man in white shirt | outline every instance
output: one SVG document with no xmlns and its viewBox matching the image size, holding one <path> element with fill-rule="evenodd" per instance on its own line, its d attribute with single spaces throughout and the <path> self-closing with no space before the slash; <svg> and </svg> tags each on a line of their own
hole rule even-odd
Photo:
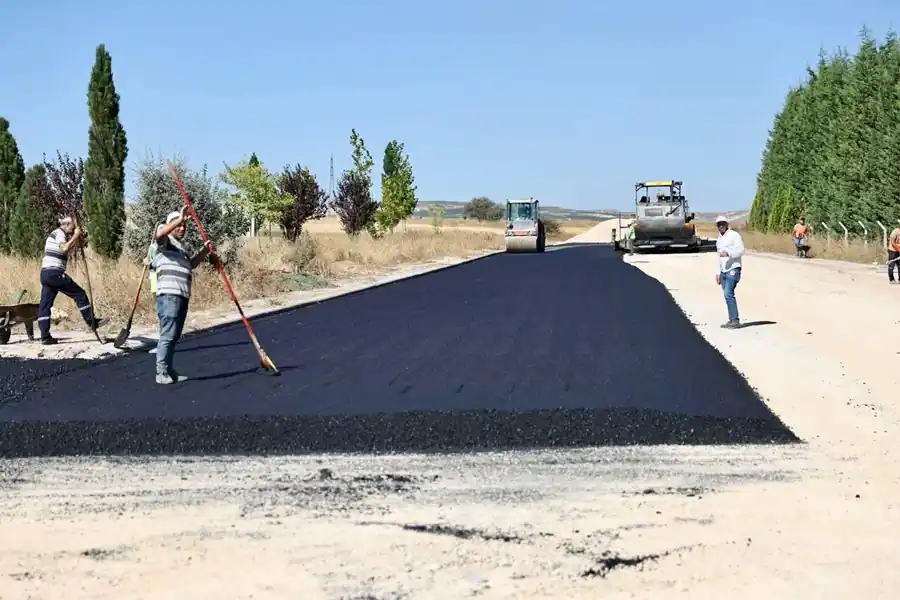
<svg viewBox="0 0 900 600">
<path fill-rule="evenodd" d="M 719 234 L 716 244 L 718 256 L 718 269 L 715 281 L 722 287 L 728 314 L 728 322 L 721 326 L 727 329 L 734 329 L 740 327 L 739 314 L 734 292 L 741 278 L 742 266 L 741 260 L 744 250 L 743 240 L 738 232 L 730 229 L 726 217 L 718 215 L 716 223 Z"/>
</svg>

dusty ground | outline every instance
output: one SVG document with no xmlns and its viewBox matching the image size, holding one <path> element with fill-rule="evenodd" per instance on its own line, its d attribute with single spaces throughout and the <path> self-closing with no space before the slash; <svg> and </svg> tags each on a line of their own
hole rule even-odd
<svg viewBox="0 0 900 600">
<path fill-rule="evenodd" d="M 896 558 L 900 523 L 900 411 L 891 399 L 898 385 L 897 354 L 889 342 L 900 330 L 890 312 L 899 291 L 867 267 L 749 254 L 737 294 L 744 320 L 775 322 L 733 331 L 720 330 L 726 309 L 714 280 L 715 255 L 633 256 L 626 260 L 664 283 L 701 332 L 747 377 L 774 410 L 807 444 L 790 447 L 690 448 L 635 448 L 426 457 L 355 457 L 10 461 L 0 463 L 0 598 L 185 598 L 210 599 L 279 598 L 327 599 L 574 598 L 896 598 L 900 587 L 900 559 Z"/>
</svg>

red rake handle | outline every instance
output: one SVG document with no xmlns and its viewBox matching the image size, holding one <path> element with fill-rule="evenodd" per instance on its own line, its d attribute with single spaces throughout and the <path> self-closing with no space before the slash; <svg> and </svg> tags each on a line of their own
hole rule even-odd
<svg viewBox="0 0 900 600">
<path fill-rule="evenodd" d="M 224 269 L 219 260 L 215 260 L 215 264 L 235 305 L 248 332 L 258 352 L 262 353 L 261 347 L 249 322 L 242 309 L 228 277 Z M 167 161 L 171 173 L 174 179 L 176 185 L 184 199 L 198 228 L 204 243 L 208 245 L 211 253 L 215 258 L 217 256 L 193 206 L 172 163 Z"/>
</svg>

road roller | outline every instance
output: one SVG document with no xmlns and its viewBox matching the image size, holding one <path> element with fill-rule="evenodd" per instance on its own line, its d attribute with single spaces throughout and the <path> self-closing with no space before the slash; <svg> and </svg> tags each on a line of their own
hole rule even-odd
<svg viewBox="0 0 900 600">
<path fill-rule="evenodd" d="M 544 225 L 540 218 L 539 211 L 539 202 L 533 198 L 517 200 L 506 200 L 506 215 L 507 225 L 505 231 L 506 253 L 521 253 L 544 252 L 546 244 L 546 233 Z"/>
</svg>

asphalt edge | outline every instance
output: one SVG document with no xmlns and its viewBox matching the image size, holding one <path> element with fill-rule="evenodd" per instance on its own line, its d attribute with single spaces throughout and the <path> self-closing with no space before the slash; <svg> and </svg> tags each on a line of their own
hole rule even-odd
<svg viewBox="0 0 900 600">
<path fill-rule="evenodd" d="M 627 252 L 618 252 L 620 262 L 641 272 L 644 276 L 654 280 L 658 285 L 662 286 L 671 301 L 696 332 L 711 349 L 720 355 L 727 364 L 742 378 L 758 401 L 763 404 L 772 416 L 774 421 L 781 426 L 794 437 L 795 441 L 779 442 L 780 445 L 809 446 L 809 441 L 799 436 L 794 430 L 771 406 L 766 397 L 762 395 L 758 388 L 752 384 L 747 375 L 732 362 L 725 354 L 704 332 L 686 311 L 684 307 L 679 303 L 670 290 L 664 283 L 632 265 L 626 258 Z"/>
</svg>

